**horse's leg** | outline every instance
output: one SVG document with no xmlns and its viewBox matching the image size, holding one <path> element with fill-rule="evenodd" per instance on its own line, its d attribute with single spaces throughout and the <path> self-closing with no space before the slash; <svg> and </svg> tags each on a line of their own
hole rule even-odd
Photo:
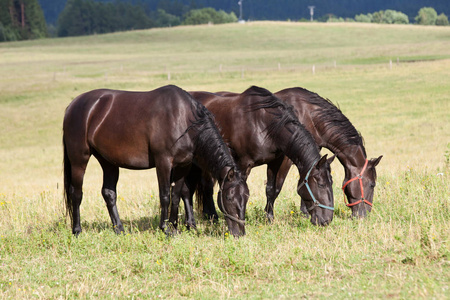
<svg viewBox="0 0 450 300">
<path fill-rule="evenodd" d="M 273 221 L 274 217 L 273 209 L 275 200 L 278 196 L 284 183 L 286 177 L 291 167 L 292 163 L 287 157 L 281 156 L 268 164 L 267 171 L 267 178 L 266 191 L 267 203 L 265 209 L 267 216 L 269 221 Z"/>
<path fill-rule="evenodd" d="M 116 204 L 117 200 L 117 194 L 116 189 L 119 176 L 119 168 L 113 165 L 100 156 L 96 156 L 103 170 L 103 184 L 101 192 L 104 199 L 113 225 L 114 231 L 118 234 L 123 233 L 124 231 L 123 225 L 120 219 Z"/>
<path fill-rule="evenodd" d="M 169 219 L 168 218 L 170 199 L 171 182 L 170 181 L 172 168 L 169 159 L 163 158 L 155 159 L 156 163 L 156 170 L 158 181 L 160 201 L 161 210 L 160 215 L 160 224 L 159 228 L 167 233 L 169 233 L 167 228 Z"/>
<path fill-rule="evenodd" d="M 196 224 L 194 215 L 193 196 L 197 187 L 201 180 L 202 174 L 202 170 L 196 165 L 192 165 L 188 175 L 185 177 L 184 184 L 181 191 L 185 207 L 185 214 L 186 212 L 185 219 L 186 225 L 188 229 L 192 228 L 196 229 Z"/>
<path fill-rule="evenodd" d="M 214 179 L 208 174 L 202 174 L 201 183 L 203 187 L 203 216 L 207 218 L 208 220 L 212 220 L 217 221 L 218 219 L 218 215 L 215 207 L 213 195 L 214 191 Z"/>
<path fill-rule="evenodd" d="M 194 186 L 193 182 L 186 177 L 182 187 L 181 190 L 181 195 L 184 203 L 185 211 L 185 219 L 186 225 L 188 229 L 194 228 L 195 230 L 196 226 L 193 208 L 193 192 L 194 194 L 196 183 Z"/>
<path fill-rule="evenodd" d="M 72 165 L 71 174 L 71 182 L 69 188 L 68 196 L 70 199 L 72 206 L 72 233 L 77 236 L 81 233 L 82 229 L 81 230 L 80 217 L 80 207 L 82 200 L 83 193 L 82 190 L 83 180 L 86 168 L 86 164 L 78 166 Z"/>
<path fill-rule="evenodd" d="M 171 192 L 171 205 L 170 212 L 169 221 L 173 226 L 176 231 L 178 224 L 178 220 L 179 204 L 182 190 L 184 183 L 184 179 L 182 178 L 177 181 L 172 185 Z"/>
<path fill-rule="evenodd" d="M 276 181 L 278 173 L 279 173 L 280 167 L 283 161 L 283 156 L 277 158 L 267 164 L 267 171 L 266 194 L 267 201 L 266 205 L 265 210 L 267 217 L 270 222 L 273 221 L 274 217 L 273 209 L 275 200 L 279 193 L 276 186 Z"/>
</svg>

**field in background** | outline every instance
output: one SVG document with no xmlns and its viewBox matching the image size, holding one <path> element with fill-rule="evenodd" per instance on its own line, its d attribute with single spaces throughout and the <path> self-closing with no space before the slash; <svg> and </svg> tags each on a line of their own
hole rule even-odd
<svg viewBox="0 0 450 300">
<path fill-rule="evenodd" d="M 274 22 L 260 22 L 237 25 L 181 27 L 62 39 L 53 39 L 0 44 L 0 246 L 0 297 L 23 298 L 125 297 L 228 298 L 232 297 L 343 298 L 353 297 L 444 298 L 449 296 L 449 247 L 450 81 L 450 28 L 353 24 L 305 24 Z M 344 172 L 337 161 L 332 164 L 336 207 L 335 219 L 328 228 L 316 228 L 299 215 L 299 200 L 295 193 L 297 174 L 293 169 L 275 206 L 276 222 L 266 225 L 263 211 L 265 168 L 257 168 L 252 172 L 249 182 L 251 197 L 247 213 L 247 237 L 238 240 L 228 238 L 222 223 L 214 226 L 200 220 L 198 232 L 185 232 L 169 240 L 158 231 L 159 205 L 155 171 L 122 171 L 119 183 L 119 211 L 129 233 L 121 238 L 113 235 L 105 206 L 100 194 L 101 173 L 95 159 L 91 160 L 85 180 L 85 196 L 82 206 L 83 234 L 77 239 L 73 238 L 65 222 L 62 200 L 62 162 L 61 127 L 64 109 L 74 97 L 85 91 L 102 87 L 131 90 L 150 90 L 166 84 L 175 84 L 187 90 L 242 91 L 252 85 L 259 85 L 274 92 L 287 87 L 302 86 L 336 102 L 364 137 L 369 158 L 384 155 L 379 167 L 374 210 L 367 220 L 351 221 L 340 190 Z"/>
</svg>

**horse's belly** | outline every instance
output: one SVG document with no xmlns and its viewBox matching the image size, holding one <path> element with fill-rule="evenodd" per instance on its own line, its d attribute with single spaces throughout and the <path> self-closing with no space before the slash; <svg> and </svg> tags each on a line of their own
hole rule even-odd
<svg viewBox="0 0 450 300">
<path fill-rule="evenodd" d="M 142 152 L 138 153 L 134 152 L 127 152 L 125 148 L 122 152 L 113 152 L 115 153 L 110 152 L 100 153 L 100 155 L 112 164 L 118 167 L 130 169 L 149 169 L 155 167 L 155 164 L 152 156 L 147 153 L 149 152 Z"/>
<path fill-rule="evenodd" d="M 108 138 L 96 138 L 91 144 L 95 151 L 95 152 L 112 164 L 121 168 L 136 169 L 147 169 L 155 167 L 153 156 L 150 151 L 148 143 L 141 141 L 140 142 L 129 140 L 126 137 L 118 138 L 111 136 Z"/>
</svg>

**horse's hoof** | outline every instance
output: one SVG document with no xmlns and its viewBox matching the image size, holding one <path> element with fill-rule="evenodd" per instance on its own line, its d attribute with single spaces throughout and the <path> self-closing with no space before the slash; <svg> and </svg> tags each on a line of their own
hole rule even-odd
<svg viewBox="0 0 450 300">
<path fill-rule="evenodd" d="M 213 221 L 214 225 L 215 224 L 218 222 L 219 218 L 217 214 L 216 213 L 210 214 L 204 213 L 204 217 L 206 220 Z"/>
<path fill-rule="evenodd" d="M 126 233 L 125 232 L 125 229 L 123 229 L 123 225 L 121 224 L 119 225 L 114 225 L 114 231 L 117 235 L 122 234 Z"/>
<path fill-rule="evenodd" d="M 193 224 L 186 224 L 186 229 L 189 230 L 196 230 L 197 228 L 196 229 L 196 224 L 195 223 Z"/>
<path fill-rule="evenodd" d="M 73 235 L 76 237 L 80 236 L 79 235 L 82 231 L 81 227 L 76 227 L 78 228 L 74 228 L 72 231 Z"/>
</svg>

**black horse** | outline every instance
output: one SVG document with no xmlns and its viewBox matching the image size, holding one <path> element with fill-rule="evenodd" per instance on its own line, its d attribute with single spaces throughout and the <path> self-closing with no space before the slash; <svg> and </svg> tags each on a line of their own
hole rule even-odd
<svg viewBox="0 0 450 300">
<path fill-rule="evenodd" d="M 246 180 L 252 168 L 264 164 L 268 164 L 268 175 L 266 191 L 269 201 L 265 210 L 271 212 L 268 217 L 273 219 L 273 197 L 280 192 L 274 189 L 277 176 L 285 155 L 291 159 L 299 170 L 300 178 L 297 189 L 299 194 L 305 202 L 311 214 L 311 220 L 312 224 L 327 225 L 332 221 L 334 208 L 330 170 L 330 164 L 335 157 L 328 159 L 320 156 L 319 149 L 311 135 L 300 123 L 290 107 L 276 97 L 266 89 L 252 86 L 241 94 L 226 96 L 205 92 L 190 92 L 193 97 L 211 111 L 226 143 L 228 144 L 239 168 Z M 211 180 L 204 179 L 202 183 L 203 193 L 197 193 L 197 200 L 203 201 L 203 212 L 210 217 L 216 215 L 214 204 L 212 198 L 213 184 Z M 184 196 L 188 198 L 192 197 L 192 192 Z"/>
<path fill-rule="evenodd" d="M 90 91 L 75 98 L 66 109 L 63 126 L 64 166 L 64 185 L 67 210 L 72 222 L 73 234 L 78 235 L 81 231 L 79 208 L 82 200 L 82 185 L 87 164 L 92 154 L 98 160 L 103 170 L 103 178 L 102 195 L 105 200 L 116 234 L 124 231 L 116 206 L 116 187 L 119 176 L 119 168 L 138 169 L 148 169 L 156 167 L 161 205 L 160 228 L 167 231 L 171 186 L 179 181 L 184 182 L 184 178 L 189 171 L 193 161 L 218 180 L 224 195 L 221 201 L 224 214 L 232 214 L 240 217 L 228 221 L 230 233 L 237 236 L 245 234 L 244 219 L 245 208 L 248 198 L 248 187 L 239 172 L 228 148 L 223 141 L 210 113 L 205 107 L 196 101 L 185 91 L 175 86 L 165 86 L 149 92 L 133 92 L 102 89 Z M 186 207 L 188 223 L 193 223 L 192 208 Z M 176 226 L 176 213 L 171 212 L 170 221 Z M 174 195 L 179 195 L 180 191 L 173 191 Z"/>
</svg>

